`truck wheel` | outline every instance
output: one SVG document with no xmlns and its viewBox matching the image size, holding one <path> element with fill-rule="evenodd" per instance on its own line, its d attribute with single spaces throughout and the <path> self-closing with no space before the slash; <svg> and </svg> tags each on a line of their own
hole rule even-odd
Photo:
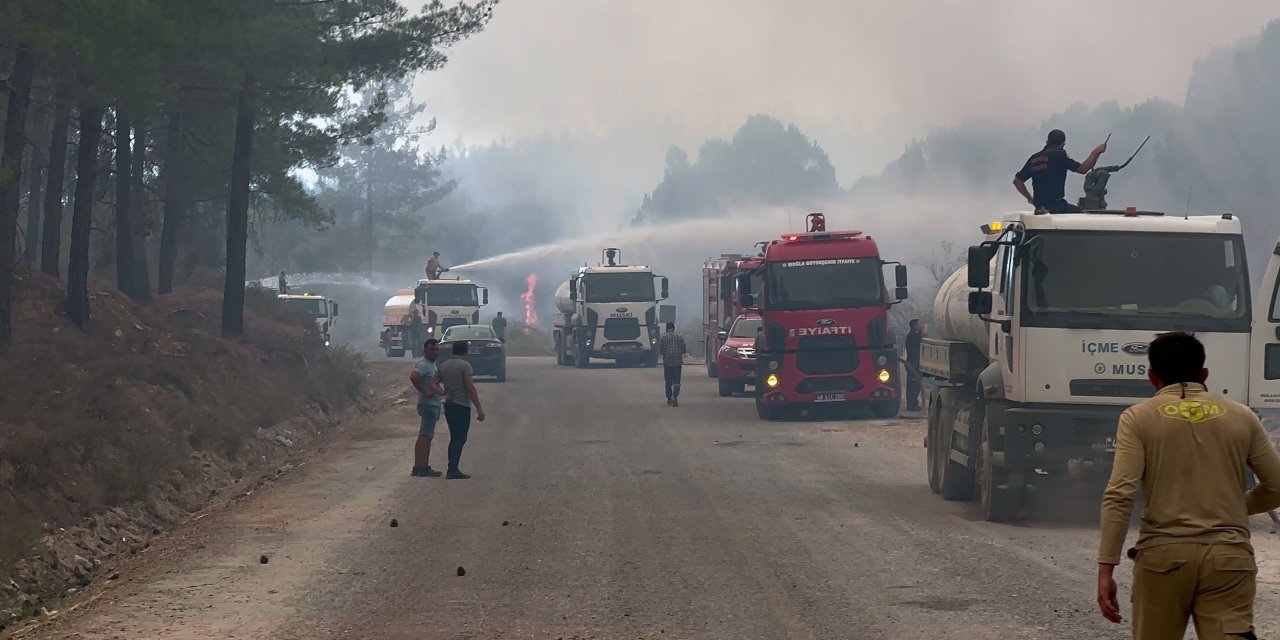
<svg viewBox="0 0 1280 640">
<path fill-rule="evenodd" d="M 718 385 L 719 395 L 722 397 L 727 397 L 732 396 L 737 385 L 730 381 L 722 379 L 718 379 Z"/>
<path fill-rule="evenodd" d="M 574 366 L 580 369 L 584 369 L 589 366 L 590 356 L 586 354 L 585 350 L 580 348 L 575 349 L 574 360 Z"/>
<path fill-rule="evenodd" d="M 980 514 L 984 520 L 991 522 L 1008 522 L 1015 519 L 1019 506 L 1020 491 L 1008 486 L 1008 470 L 994 464 L 992 453 L 994 451 L 985 419 L 981 431 L 981 442 L 978 448 L 977 475 L 976 489 L 979 494 Z"/>
<path fill-rule="evenodd" d="M 644 365 L 649 368 L 653 368 L 657 366 L 659 361 L 659 355 L 657 349 L 655 348 L 650 350 L 649 354 L 645 358 Z"/>
<path fill-rule="evenodd" d="M 704 351 L 704 355 L 706 364 L 707 373 L 710 378 L 718 378 L 718 364 L 714 356 L 709 347 Z"/>
<path fill-rule="evenodd" d="M 871 404 L 873 415 L 878 419 L 889 419 L 896 418 L 899 413 L 901 401 L 900 395 L 891 400 L 878 402 Z"/>
<path fill-rule="evenodd" d="M 972 470 L 951 459 L 950 454 L 954 446 L 954 423 L 958 413 L 956 395 L 951 389 L 941 389 L 931 403 L 936 402 L 938 409 L 936 438 L 930 437 L 931 457 L 940 475 L 939 484 L 940 491 L 944 499 L 954 501 L 972 500 L 974 488 L 974 475 Z"/>
<path fill-rule="evenodd" d="M 929 408 L 927 418 L 927 433 L 926 437 L 927 469 L 928 483 L 931 491 L 936 494 L 941 493 L 943 470 L 943 463 L 940 429 L 939 420 L 940 405 L 931 393 L 929 400 Z"/>
</svg>

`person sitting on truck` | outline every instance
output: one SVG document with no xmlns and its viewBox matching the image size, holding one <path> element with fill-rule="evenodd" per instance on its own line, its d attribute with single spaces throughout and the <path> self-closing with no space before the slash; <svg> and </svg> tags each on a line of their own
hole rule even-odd
<svg viewBox="0 0 1280 640">
<path fill-rule="evenodd" d="M 1125 410 L 1118 421 L 1113 469 L 1102 500 L 1100 544 L 1097 573 L 1097 602 L 1105 619 L 1117 624 L 1122 621 L 1113 569 L 1120 561 L 1136 492 L 1141 488 L 1144 503 L 1137 543 L 1127 554 L 1135 563 L 1132 600 L 1134 637 L 1138 640 L 1182 638 L 1190 616 L 1200 638 L 1253 638 L 1253 605 L 1257 570 L 1250 538 L 1249 516 L 1280 507 L 1280 457 L 1261 422 L 1249 407 L 1209 392 L 1206 387 L 1205 349 L 1194 336 L 1180 332 L 1160 334 L 1148 347 L 1148 378 L 1157 390 L 1155 396 Z M 1247 469 L 1255 475 L 1259 484 L 1246 492 L 1244 482 Z"/>
<path fill-rule="evenodd" d="M 289 291 L 288 283 L 286 277 L 286 273 L 283 269 L 278 276 L 278 286 L 279 294 L 283 295 L 287 295 Z"/>
<path fill-rule="evenodd" d="M 1060 213 L 1079 213 L 1080 209 L 1065 200 L 1065 184 L 1068 171 L 1083 174 L 1093 169 L 1101 154 L 1108 148 L 1105 142 L 1097 146 L 1083 163 L 1073 160 L 1064 149 L 1066 138 L 1064 131 L 1055 128 L 1048 134 L 1045 148 L 1030 156 L 1021 170 L 1016 173 L 1013 182 L 1016 189 L 1037 212 Z M 1031 180 L 1033 195 L 1026 186 L 1026 180 Z"/>
</svg>

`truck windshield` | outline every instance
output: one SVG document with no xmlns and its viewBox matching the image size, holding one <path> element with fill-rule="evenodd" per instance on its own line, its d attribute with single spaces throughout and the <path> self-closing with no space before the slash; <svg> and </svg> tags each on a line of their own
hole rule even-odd
<svg viewBox="0 0 1280 640">
<path fill-rule="evenodd" d="M 629 273 L 597 273 L 583 275 L 587 303 L 654 301 L 655 295 L 653 273 L 641 272 Z"/>
<path fill-rule="evenodd" d="M 1024 325 L 1033 326 L 1121 329 L 1248 332 L 1250 327 L 1249 299 L 1243 246 L 1240 236 L 1203 234 L 1135 233 L 1055 231 L 1030 235 L 1024 249 L 1026 258 L 1022 260 Z"/>
<path fill-rule="evenodd" d="M 433 284 L 428 286 L 426 296 L 428 306 L 479 306 L 477 285 L 453 285 Z"/>
<path fill-rule="evenodd" d="M 752 338 L 756 337 L 757 332 L 761 325 L 761 319 L 757 318 L 741 318 L 733 326 L 730 335 L 736 338 Z"/>
<path fill-rule="evenodd" d="M 327 316 L 327 305 L 325 299 L 311 298 L 287 298 L 283 300 L 290 306 L 306 313 L 313 318 Z"/>
<path fill-rule="evenodd" d="M 765 276 L 767 308 L 771 310 L 803 310 L 876 306 L 884 304 L 880 260 L 873 258 L 842 258 L 769 263 Z"/>
</svg>

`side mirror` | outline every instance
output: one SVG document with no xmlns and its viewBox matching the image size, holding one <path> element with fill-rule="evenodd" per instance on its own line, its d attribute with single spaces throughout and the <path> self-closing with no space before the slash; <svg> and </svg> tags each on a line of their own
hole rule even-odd
<svg viewBox="0 0 1280 640">
<path fill-rule="evenodd" d="M 976 289 L 984 289 L 990 287 L 990 261 L 994 254 L 994 247 L 972 246 L 968 250 L 968 287 Z"/>
<path fill-rule="evenodd" d="M 754 307 L 755 303 L 754 296 L 749 293 L 740 294 L 740 302 L 743 307 Z"/>
<path fill-rule="evenodd" d="M 719 278 L 719 288 L 720 298 L 723 300 L 732 300 L 734 277 L 726 275 Z"/>
<path fill-rule="evenodd" d="M 908 290 L 905 286 L 900 286 L 895 288 L 895 296 L 896 300 L 900 302 L 906 300 L 908 297 Z"/>
<path fill-rule="evenodd" d="M 728 336 L 727 330 L 721 330 L 717 331 L 717 338 L 722 342 L 726 340 Z"/>
<path fill-rule="evenodd" d="M 482 305 L 489 305 L 489 293 L 487 288 L 482 288 Z"/>
<path fill-rule="evenodd" d="M 577 287 L 577 279 L 570 279 L 569 293 L 569 297 L 571 301 L 575 302 L 578 300 Z"/>
<path fill-rule="evenodd" d="M 335 302 L 331 302 L 331 315 L 335 317 L 338 315 L 338 304 Z"/>
<path fill-rule="evenodd" d="M 908 285 L 907 269 L 906 265 L 898 264 L 895 268 L 896 287 L 899 289 L 905 289 Z M 905 295 L 898 298 L 901 299 L 905 299 Z"/>
<path fill-rule="evenodd" d="M 660 279 L 661 291 L 661 298 L 665 300 L 669 297 L 669 281 L 667 277 L 663 277 Z"/>
<path fill-rule="evenodd" d="M 993 306 L 993 297 L 991 292 L 987 291 L 975 291 L 969 293 L 968 302 L 968 309 L 970 314 L 982 316 L 991 314 Z"/>
</svg>

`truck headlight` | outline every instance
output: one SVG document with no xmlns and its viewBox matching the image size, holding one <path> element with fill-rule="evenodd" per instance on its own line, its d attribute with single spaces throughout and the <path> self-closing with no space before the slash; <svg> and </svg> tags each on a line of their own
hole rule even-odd
<svg viewBox="0 0 1280 640">
<path fill-rule="evenodd" d="M 776 388 L 780 384 L 780 380 L 776 374 L 771 373 L 766 377 L 765 382 L 768 387 L 772 388 Z"/>
<path fill-rule="evenodd" d="M 885 369 L 879 371 L 877 378 L 880 382 L 886 384 L 890 381 L 891 375 L 889 371 Z"/>
</svg>

